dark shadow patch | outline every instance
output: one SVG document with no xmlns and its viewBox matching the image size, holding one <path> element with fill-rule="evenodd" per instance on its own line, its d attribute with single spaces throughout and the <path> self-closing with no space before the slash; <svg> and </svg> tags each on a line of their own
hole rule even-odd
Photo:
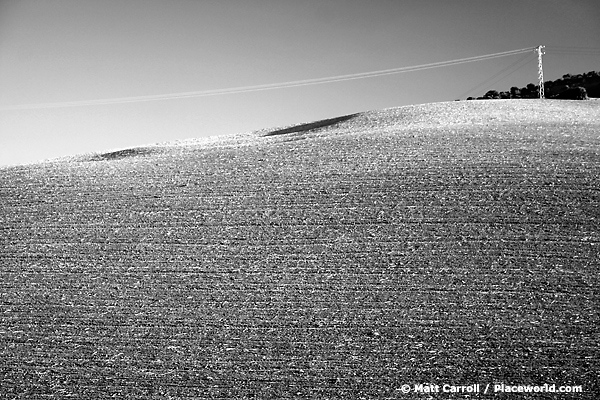
<svg viewBox="0 0 600 400">
<path fill-rule="evenodd" d="M 100 161 L 107 160 L 105 161 L 117 160 L 136 157 L 140 156 L 144 156 L 152 153 L 151 149 L 145 148 L 129 148 L 131 149 L 126 149 L 95 155 L 92 157 L 92 161 Z"/>
<path fill-rule="evenodd" d="M 353 118 L 359 114 L 352 114 L 344 116 L 316 121 L 315 122 L 298 125 L 288 128 L 273 131 L 265 134 L 265 137 L 269 136 L 273 136 L 286 134 L 293 133 L 304 132 L 304 133 L 320 128 L 334 125 L 339 123 L 344 122 Z"/>
</svg>

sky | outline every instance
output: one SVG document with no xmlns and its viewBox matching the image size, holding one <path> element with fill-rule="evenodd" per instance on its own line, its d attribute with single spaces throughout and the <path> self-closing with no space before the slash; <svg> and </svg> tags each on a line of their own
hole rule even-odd
<svg viewBox="0 0 600 400">
<path fill-rule="evenodd" d="M 503 90 L 537 81 L 537 57 L 535 51 L 477 62 L 353 80 L 238 93 L 152 100 L 153 96 L 272 84 L 407 67 L 485 55 L 545 45 L 544 80 L 554 80 L 564 75 L 600 70 L 600 1 L 591 0 L 0 0 L 0 166 L 24 164 L 75 154 L 106 151 L 167 141 L 237 133 L 307 122 L 375 109 L 477 97 L 492 89 Z M 113 102 L 109 99 L 143 97 L 146 101 Z M 106 104 L 93 104 L 94 100 L 108 100 Z"/>
</svg>

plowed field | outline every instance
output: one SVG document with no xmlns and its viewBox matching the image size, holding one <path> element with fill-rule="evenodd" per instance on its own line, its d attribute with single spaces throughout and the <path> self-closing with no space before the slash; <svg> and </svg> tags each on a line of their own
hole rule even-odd
<svg viewBox="0 0 600 400">
<path fill-rule="evenodd" d="M 79 156 L 55 161 L 0 169 L 0 399 L 117 398 L 316 398 L 428 398 L 429 394 L 401 392 L 402 385 L 431 384 L 528 384 L 582 385 L 584 391 L 570 398 L 593 399 L 599 394 L 600 335 L 600 101 L 497 100 L 429 104 L 362 113 L 294 127 L 260 131 L 212 141 L 190 141 Z M 518 399 L 563 398 L 553 393 L 519 394 Z M 439 394 L 439 398 L 465 398 L 464 394 Z M 474 398 L 494 398 L 499 393 L 478 394 Z"/>
</svg>

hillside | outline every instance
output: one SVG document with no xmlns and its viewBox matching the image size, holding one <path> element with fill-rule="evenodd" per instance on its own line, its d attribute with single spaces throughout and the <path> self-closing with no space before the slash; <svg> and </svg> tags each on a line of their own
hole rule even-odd
<svg viewBox="0 0 600 400">
<path fill-rule="evenodd" d="M 502 100 L 439 103 L 372 111 L 296 126 L 265 130 L 216 139 L 183 141 L 72 157 L 48 162 L 0 169 L 0 399 L 117 398 L 163 399 L 172 398 L 427 398 L 427 394 L 401 393 L 401 385 L 421 383 L 466 385 L 487 383 L 581 385 L 584 391 L 571 398 L 592 399 L 600 392 L 597 375 L 600 364 L 600 135 L 600 102 Z M 558 398 L 560 394 L 518 394 L 519 399 Z"/>
</svg>

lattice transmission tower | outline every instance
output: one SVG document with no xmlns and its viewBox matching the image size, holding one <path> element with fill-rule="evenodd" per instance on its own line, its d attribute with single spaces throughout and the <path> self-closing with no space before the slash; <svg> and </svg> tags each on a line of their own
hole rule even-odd
<svg viewBox="0 0 600 400">
<path fill-rule="evenodd" d="M 540 45 L 534 49 L 538 52 L 538 78 L 539 94 L 539 98 L 542 99 L 545 97 L 544 90 L 543 66 L 542 61 L 542 57 L 545 53 L 544 50 L 545 46 L 541 45 Z"/>
</svg>

